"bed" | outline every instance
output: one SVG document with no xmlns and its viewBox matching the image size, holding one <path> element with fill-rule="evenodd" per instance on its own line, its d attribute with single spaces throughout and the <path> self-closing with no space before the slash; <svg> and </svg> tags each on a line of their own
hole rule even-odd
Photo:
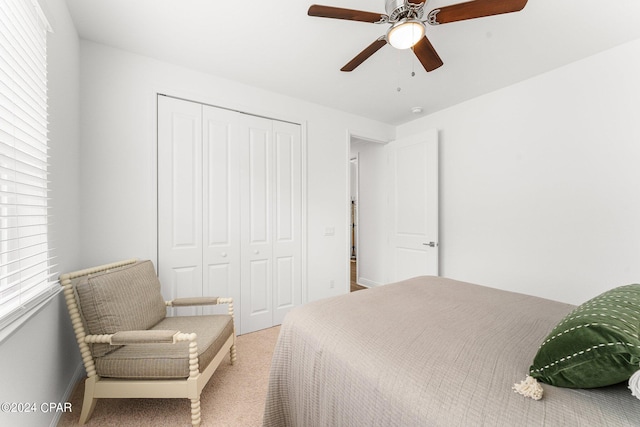
<svg viewBox="0 0 640 427">
<path fill-rule="evenodd" d="M 533 358 L 550 330 L 576 306 L 444 278 L 425 276 L 307 304 L 290 312 L 283 323 L 273 357 L 263 423 L 263 427 L 365 426 L 640 426 L 640 402 L 630 393 L 626 383 L 591 389 L 573 389 L 544 385 L 544 397 L 537 401 L 513 392 L 512 386 L 527 375 Z"/>
</svg>

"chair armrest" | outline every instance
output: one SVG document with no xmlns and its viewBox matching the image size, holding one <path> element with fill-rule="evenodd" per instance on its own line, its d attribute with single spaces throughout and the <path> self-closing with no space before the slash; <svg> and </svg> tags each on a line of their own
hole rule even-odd
<svg viewBox="0 0 640 427">
<path fill-rule="evenodd" d="M 170 330 L 139 330 L 137 331 L 121 331 L 114 334 L 94 335 L 88 335 L 83 339 L 87 343 L 107 343 L 113 345 L 127 345 L 165 343 L 169 343 L 174 344 L 178 342 L 188 342 L 189 372 L 189 378 L 195 378 L 200 374 L 199 367 L 197 344 L 197 335 L 193 333 L 188 334 Z"/>
<path fill-rule="evenodd" d="M 228 314 L 233 317 L 234 315 L 234 311 L 233 298 L 213 297 L 192 297 L 190 298 L 178 298 L 171 301 L 165 301 L 166 306 L 171 307 L 199 306 L 208 305 L 228 304 Z"/>
<path fill-rule="evenodd" d="M 214 305 L 232 302 L 232 298 L 208 297 L 193 297 L 189 298 L 178 298 L 171 301 L 166 301 L 166 305 L 172 307 L 198 306 L 207 305 Z"/>
<path fill-rule="evenodd" d="M 141 331 L 124 331 L 118 332 L 112 335 L 110 341 L 110 345 L 150 344 L 148 343 L 175 343 L 176 335 L 181 332 L 174 330 L 143 330 Z"/>
<path fill-rule="evenodd" d="M 136 330 L 132 331 L 121 331 L 113 334 L 95 335 L 89 335 L 85 336 L 84 341 L 89 344 L 94 343 L 104 343 L 112 345 L 125 345 L 166 343 L 173 344 L 184 341 L 195 342 L 197 337 L 195 333 L 187 334 L 174 330 Z"/>
</svg>

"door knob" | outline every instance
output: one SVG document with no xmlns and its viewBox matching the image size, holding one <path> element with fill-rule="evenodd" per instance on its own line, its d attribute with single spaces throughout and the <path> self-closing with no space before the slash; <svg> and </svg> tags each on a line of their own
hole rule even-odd
<svg viewBox="0 0 640 427">
<path fill-rule="evenodd" d="M 222 252 L 221 255 L 221 257 L 227 257 L 227 253 L 226 252 Z"/>
<path fill-rule="evenodd" d="M 437 245 L 437 243 L 432 241 L 433 242 L 423 243 L 423 245 L 432 247 L 436 247 Z"/>
<path fill-rule="evenodd" d="M 259 250 L 254 250 L 254 254 L 259 254 L 260 253 Z"/>
</svg>

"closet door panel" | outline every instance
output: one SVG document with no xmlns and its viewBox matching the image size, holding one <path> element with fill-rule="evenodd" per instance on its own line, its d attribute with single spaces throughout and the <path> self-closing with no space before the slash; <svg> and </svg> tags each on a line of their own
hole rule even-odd
<svg viewBox="0 0 640 427">
<path fill-rule="evenodd" d="M 165 300 L 186 296 L 202 295 L 202 165 L 201 161 L 202 141 L 202 109 L 200 104 L 158 96 L 158 240 L 159 252 L 157 269 L 162 285 L 162 289 Z M 181 310 L 195 313 L 195 309 Z"/>
<path fill-rule="evenodd" d="M 273 151 L 272 124 L 270 120 L 243 114 L 241 121 L 244 134 L 241 144 L 241 235 L 242 266 L 241 271 L 242 329 L 244 333 L 272 326 L 272 298 L 273 276 L 272 266 L 273 204 Z"/>
<path fill-rule="evenodd" d="M 203 166 L 203 256 L 203 293 L 208 296 L 231 297 L 239 304 L 240 300 L 240 227 L 239 146 L 239 132 L 238 113 L 203 105 L 203 147 L 202 158 Z M 210 306 L 203 309 L 206 314 L 227 313 L 227 306 Z M 236 316 L 236 325 L 239 329 L 240 318 Z"/>
<path fill-rule="evenodd" d="M 295 266 L 296 261 L 294 257 L 280 257 L 275 259 L 275 272 L 274 307 L 275 312 L 293 307 L 298 293 L 295 288 L 296 286 L 294 279 L 296 271 Z"/>
<path fill-rule="evenodd" d="M 275 189 L 276 195 L 275 206 L 276 218 L 275 228 L 276 240 L 279 242 L 291 242 L 294 238 L 294 231 L 295 225 L 293 219 L 295 208 L 295 202 L 294 198 L 296 190 L 295 186 L 296 180 L 294 173 L 295 165 L 293 161 L 295 154 L 295 148 L 293 138 L 289 135 L 283 134 L 280 132 L 275 134 L 275 164 L 276 178 Z"/>
<path fill-rule="evenodd" d="M 301 177 L 301 145 L 300 126 L 283 122 L 274 122 L 274 168 L 275 172 L 274 209 L 275 214 L 274 227 L 274 287 L 275 293 L 273 302 L 274 306 L 274 324 L 280 324 L 288 311 L 301 303 L 301 212 L 302 200 Z"/>
<path fill-rule="evenodd" d="M 271 309 L 270 296 L 270 278 L 271 264 L 270 260 L 265 258 L 259 259 L 254 258 L 250 262 L 249 266 L 250 274 L 249 280 L 250 286 L 250 300 L 246 301 L 249 307 L 250 316 L 255 317 L 264 314 L 270 314 Z"/>
<path fill-rule="evenodd" d="M 168 299 L 172 300 L 176 298 L 187 298 L 192 297 L 195 295 L 201 295 L 201 290 L 196 294 L 192 284 L 196 283 L 201 283 L 201 266 L 197 265 L 186 265 L 179 267 L 175 267 L 171 269 L 171 274 L 168 285 L 174 295 Z M 200 314 L 201 307 L 197 307 L 188 307 L 174 308 L 170 309 L 174 315 L 189 316 Z"/>
<path fill-rule="evenodd" d="M 239 281 L 234 281 L 239 278 L 239 273 L 235 271 L 237 267 L 231 263 L 212 263 L 206 265 L 204 269 L 204 295 L 215 297 L 226 297 L 234 294 L 239 288 Z M 226 305 L 204 307 L 204 314 L 228 314 L 228 308 Z M 236 321 L 236 327 L 239 331 L 239 316 L 233 319 Z M 234 297 L 234 305 L 240 303 L 239 298 Z"/>
<path fill-rule="evenodd" d="M 248 154 L 248 195 L 249 199 L 248 212 L 250 218 L 249 237 L 249 243 L 254 245 L 269 244 L 270 235 L 270 189 L 270 158 L 271 138 L 268 130 L 259 128 L 249 128 Z"/>
</svg>

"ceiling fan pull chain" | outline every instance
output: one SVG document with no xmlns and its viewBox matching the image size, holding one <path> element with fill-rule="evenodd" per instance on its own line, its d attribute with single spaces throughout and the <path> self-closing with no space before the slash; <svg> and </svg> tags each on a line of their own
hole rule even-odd
<svg viewBox="0 0 640 427">
<path fill-rule="evenodd" d="M 411 59 L 411 77 L 415 77 L 415 66 L 416 58 L 414 54 Z"/>
</svg>

